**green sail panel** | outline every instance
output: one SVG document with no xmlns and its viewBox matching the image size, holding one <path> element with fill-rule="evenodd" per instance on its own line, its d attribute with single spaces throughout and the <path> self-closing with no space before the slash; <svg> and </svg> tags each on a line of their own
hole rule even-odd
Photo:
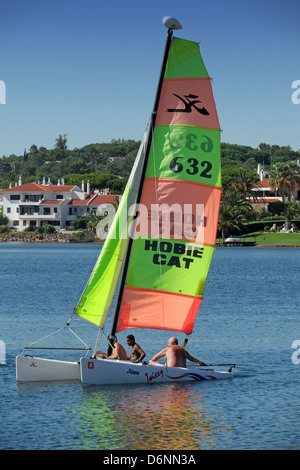
<svg viewBox="0 0 300 470">
<path fill-rule="evenodd" d="M 178 241 L 173 239 L 142 239 L 140 238 L 135 241 L 131 257 L 132 262 L 128 271 L 127 284 L 138 288 L 158 291 L 162 290 L 179 294 L 184 293 L 191 296 L 202 296 L 209 266 L 214 251 L 214 247 L 204 247 L 195 243 Z"/>
<path fill-rule="evenodd" d="M 199 51 L 199 45 L 198 43 L 178 38 L 174 38 L 172 44 L 172 49 L 168 61 L 165 74 L 165 79 L 170 79 L 180 77 L 184 78 L 197 77 L 208 77 L 207 71 Z"/>
<path fill-rule="evenodd" d="M 155 130 L 155 138 L 152 145 L 148 168 L 147 169 L 147 177 L 153 178 L 159 176 L 159 178 L 172 178 L 221 187 L 220 150 L 220 129 L 214 129 L 192 128 L 189 126 L 179 126 L 157 126 Z"/>
</svg>

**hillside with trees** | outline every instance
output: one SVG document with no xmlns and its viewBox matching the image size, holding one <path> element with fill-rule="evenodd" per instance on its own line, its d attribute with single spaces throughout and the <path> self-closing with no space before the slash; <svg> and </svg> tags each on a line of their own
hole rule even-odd
<svg viewBox="0 0 300 470">
<path fill-rule="evenodd" d="M 218 227 L 218 234 L 223 238 L 230 234 L 241 234 L 257 230 L 261 231 L 261 227 L 271 227 L 275 221 L 281 220 L 287 230 L 291 228 L 292 222 L 300 227 L 300 206 L 298 202 L 292 202 L 290 196 L 295 187 L 300 187 L 300 152 L 292 150 L 289 146 L 283 147 L 261 143 L 256 149 L 246 146 L 221 143 L 222 182 L 222 195 Z M 140 142 L 132 140 L 115 139 L 108 143 L 95 143 L 71 150 L 67 149 L 67 135 L 59 135 L 55 142 L 54 149 L 48 149 L 33 145 L 20 156 L 13 155 L 0 157 L 0 188 L 6 188 L 17 183 L 21 176 L 22 183 L 50 181 L 55 184 L 60 180 L 67 184 L 81 186 L 83 180 L 85 184 L 89 181 L 91 190 L 109 188 L 112 193 L 122 194 L 139 148 Z M 270 187 L 278 196 L 286 195 L 289 201 L 269 203 L 268 213 L 256 213 L 249 201 L 251 197 L 255 200 L 257 195 L 252 189 L 259 179 L 257 170 L 259 165 L 270 174 Z M 94 228 L 99 219 L 93 213 L 85 220 L 76 220 L 73 228 L 80 228 L 79 224 L 84 224 L 85 228 Z M 7 232 L 7 220 L 0 212 L 0 228 Z"/>
<path fill-rule="evenodd" d="M 66 184 L 80 184 L 83 178 L 85 182 L 89 179 L 92 189 L 97 188 L 102 184 L 118 192 L 122 190 L 129 175 L 140 144 L 139 141 L 120 139 L 115 139 L 108 143 L 92 143 L 81 148 L 67 149 L 67 135 L 59 135 L 53 148 L 38 147 L 34 144 L 27 150 L 25 149 L 23 155 L 13 155 L 0 157 L 0 188 L 5 188 L 15 184 L 21 175 L 22 183 L 35 182 L 51 179 L 52 184 L 63 178 Z M 221 152 L 222 169 L 239 168 L 246 170 L 252 170 L 256 172 L 258 164 L 262 164 L 265 170 L 269 170 L 275 164 L 282 164 L 288 162 L 296 163 L 300 158 L 300 152 L 293 151 L 289 146 L 283 147 L 261 143 L 255 150 L 253 147 L 221 143 Z M 111 183 L 115 182 L 116 186 Z"/>
<path fill-rule="evenodd" d="M 20 156 L 13 155 L 0 157 L 0 188 L 5 188 L 18 182 L 20 175 L 23 183 L 32 182 L 42 182 L 44 177 L 47 183 L 48 179 L 54 184 L 59 180 L 64 179 L 65 184 L 77 184 L 81 187 L 81 181 L 90 181 L 91 189 L 103 187 L 110 187 L 113 191 L 118 193 L 124 189 L 124 185 L 133 165 L 140 143 L 132 140 L 114 140 L 110 143 L 101 143 L 91 144 L 71 150 L 67 149 L 67 135 L 60 135 L 57 139 L 53 149 L 48 149 L 32 145 L 28 151 L 24 149 L 24 154 Z"/>
</svg>

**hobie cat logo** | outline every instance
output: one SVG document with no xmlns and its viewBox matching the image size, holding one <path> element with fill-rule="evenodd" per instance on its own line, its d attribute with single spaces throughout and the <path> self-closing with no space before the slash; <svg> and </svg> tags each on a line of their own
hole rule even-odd
<svg viewBox="0 0 300 470">
<path fill-rule="evenodd" d="M 6 104 L 6 86 L 4 81 L 0 80 L 0 104 Z"/>
<path fill-rule="evenodd" d="M 184 104 L 184 108 L 167 109 L 168 112 L 176 113 L 180 112 L 187 113 L 191 113 L 193 108 L 199 113 L 203 115 L 208 115 L 210 114 L 206 109 L 205 107 L 201 105 L 201 107 L 196 106 L 196 104 L 201 103 L 201 101 L 196 99 L 200 97 L 197 95 L 190 94 L 188 95 L 184 95 L 184 97 L 182 97 L 177 94 L 172 94 L 175 96 Z"/>
<path fill-rule="evenodd" d="M 297 90 L 293 92 L 292 95 L 291 99 L 293 104 L 297 104 L 296 105 L 300 103 L 300 80 L 296 80 L 292 82 L 291 88 L 295 89 Z"/>
</svg>

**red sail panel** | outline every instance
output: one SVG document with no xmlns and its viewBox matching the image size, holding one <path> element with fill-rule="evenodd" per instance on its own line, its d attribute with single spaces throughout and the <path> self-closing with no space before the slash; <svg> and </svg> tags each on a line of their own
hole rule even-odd
<svg viewBox="0 0 300 470">
<path fill-rule="evenodd" d="M 214 100 L 211 87 L 210 78 L 189 79 L 183 78 L 165 80 L 163 85 L 160 103 L 158 110 L 156 122 L 157 125 L 179 124 L 193 126 L 209 128 L 220 128 Z"/>
<path fill-rule="evenodd" d="M 195 297 L 171 293 L 131 287 L 127 287 L 124 291 L 122 309 L 122 313 L 119 322 L 118 331 L 130 328 L 151 328 L 162 329 L 166 329 L 176 331 L 183 331 L 188 334 L 192 333 L 194 323 L 202 297 Z M 185 312 L 184 318 L 180 313 Z"/>
</svg>

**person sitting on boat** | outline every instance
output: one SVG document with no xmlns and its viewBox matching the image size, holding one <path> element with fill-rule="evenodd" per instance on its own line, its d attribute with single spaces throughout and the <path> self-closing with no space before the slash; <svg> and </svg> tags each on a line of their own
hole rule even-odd
<svg viewBox="0 0 300 470">
<path fill-rule="evenodd" d="M 107 356 L 107 353 L 104 353 L 100 351 L 97 351 L 95 357 L 105 359 L 103 358 L 115 359 L 126 360 L 128 359 L 127 356 L 126 352 L 123 346 L 117 341 L 117 337 L 116 336 L 113 342 L 113 347 L 112 352 L 110 356 Z"/>
<path fill-rule="evenodd" d="M 128 346 L 132 346 L 132 349 L 128 358 L 130 360 L 133 362 L 139 362 L 143 360 L 146 355 L 146 354 L 139 345 L 135 342 L 135 338 L 134 335 L 128 335 L 126 339 L 127 341 Z"/>
<path fill-rule="evenodd" d="M 187 359 L 192 362 L 195 362 L 204 367 L 206 364 L 190 355 L 186 350 L 178 345 L 178 339 L 175 337 L 171 337 L 168 342 L 168 346 L 158 353 L 149 361 L 149 365 L 160 365 L 156 361 L 162 357 L 166 357 L 166 365 L 169 367 L 182 367 L 186 368 L 186 361 Z"/>
</svg>

